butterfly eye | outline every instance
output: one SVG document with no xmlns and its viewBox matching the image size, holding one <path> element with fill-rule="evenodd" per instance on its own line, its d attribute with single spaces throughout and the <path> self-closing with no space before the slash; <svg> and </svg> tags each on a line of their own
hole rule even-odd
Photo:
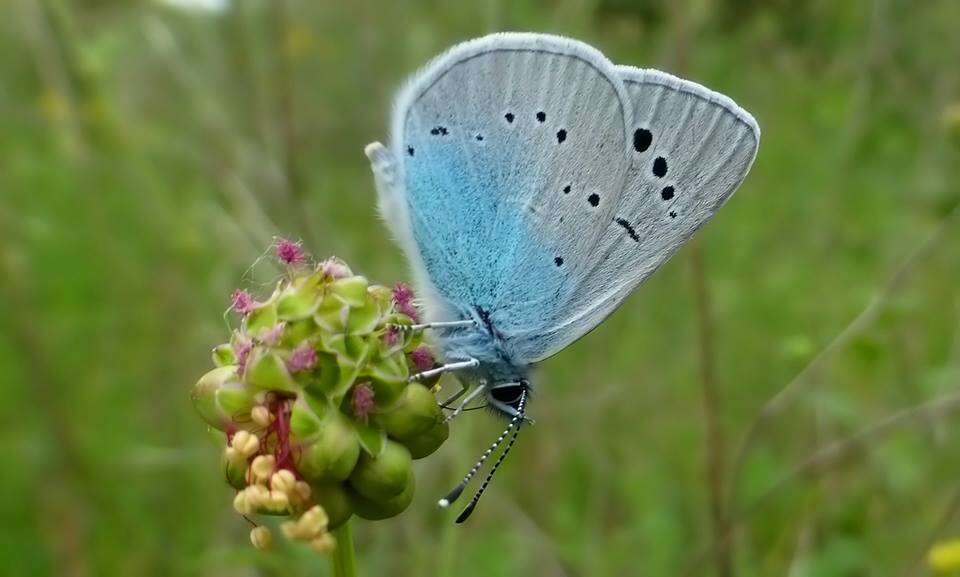
<svg viewBox="0 0 960 577">
<path fill-rule="evenodd" d="M 513 406 L 518 403 L 524 390 L 524 386 L 518 383 L 505 386 L 500 386 L 491 389 L 489 395 L 495 400 L 509 406 Z"/>
</svg>

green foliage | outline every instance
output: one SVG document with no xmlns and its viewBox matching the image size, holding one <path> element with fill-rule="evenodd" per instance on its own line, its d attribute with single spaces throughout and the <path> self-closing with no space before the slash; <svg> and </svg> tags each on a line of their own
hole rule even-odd
<svg viewBox="0 0 960 577">
<path fill-rule="evenodd" d="M 814 2 L 534 2 L 329 2 L 238 0 L 223 14 L 177 10 L 159 2 L 14 0 L 0 25 L 0 377 L 6 401 L 0 445 L 14 462 L 0 478 L 0 556 L 21 575 L 186 576 L 248 573 L 294 577 L 325 574 L 326 561 L 307 551 L 252 552 L 243 520 L 229 514 L 230 492 L 185 389 L 210 367 L 210 348 L 222 338 L 229 293 L 240 284 L 271 288 L 281 272 L 259 257 L 274 235 L 300 236 L 314 254 L 336 253 L 381 281 L 404 278 L 407 268 L 375 214 L 373 186 L 362 147 L 386 136 L 390 96 L 405 76 L 453 42 L 495 30 L 529 29 L 567 34 L 589 41 L 619 62 L 672 70 L 728 94 L 757 116 L 764 133 L 757 163 L 741 190 L 701 234 L 713 313 L 720 420 L 728 448 L 724 471 L 736 531 L 732 555 L 738 577 L 794 574 L 814 577 L 899 574 L 921 562 L 934 529 L 945 538 L 960 532 L 953 510 L 960 449 L 954 410 L 913 420 L 855 443 L 843 458 L 789 477 L 814 452 L 904 409 L 956 391 L 960 369 L 957 341 L 960 239 L 955 218 L 883 292 L 900 263 L 929 237 L 960 202 L 960 144 L 951 112 L 960 98 L 960 6 L 955 0 Z M 465 415 L 432 459 L 414 464 L 418 487 L 405 514 L 381 526 L 356 526 L 361 575 L 708 575 L 713 568 L 695 303 L 685 248 L 601 327 L 542 367 L 530 409 L 538 425 L 526 429 L 482 506 L 463 528 L 434 506 L 500 430 L 500 423 L 478 412 Z M 733 454 L 761 408 L 876 298 L 877 310 L 824 357 L 738 463 Z M 329 343 L 320 363 L 365 354 L 346 339 Z M 278 302 L 278 318 L 318 317 L 310 302 Z M 362 498 L 339 486 L 324 493 L 328 512 Z M 399 377 L 392 366 L 369 377 L 386 397 Z M 355 377 L 341 374 L 310 385 L 325 395 Z M 366 312 L 342 321 L 362 335 Z M 313 328 L 291 319 L 287 335 Z M 210 410 L 216 414 L 237 399 L 222 398 Z M 218 366 L 236 361 L 217 353 Z"/>
</svg>

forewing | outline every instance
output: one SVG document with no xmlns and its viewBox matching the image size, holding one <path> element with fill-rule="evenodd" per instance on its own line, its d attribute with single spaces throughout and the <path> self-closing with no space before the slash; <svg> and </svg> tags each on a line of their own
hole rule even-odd
<svg viewBox="0 0 960 577">
<path fill-rule="evenodd" d="M 582 43 L 553 36 L 526 34 L 497 34 L 458 45 L 429 65 L 404 89 L 395 108 L 391 151 L 373 145 L 368 151 L 377 175 L 381 209 L 411 260 L 421 288 L 430 298 L 429 317 L 454 318 L 470 308 L 483 310 L 510 350 L 515 343 L 520 357 L 528 340 L 518 341 L 512 335 L 543 330 L 570 296 L 572 272 L 591 266 L 591 249 L 597 245 L 617 207 L 631 161 L 627 144 L 631 113 L 624 87 L 613 66 L 599 52 Z"/>
<path fill-rule="evenodd" d="M 514 336 L 529 341 L 524 346 L 527 361 L 537 361 L 557 352 L 596 326 L 620 304 L 633 290 L 676 252 L 726 201 L 744 179 L 756 155 L 760 133 L 754 118 L 728 98 L 694 83 L 661 72 L 620 66 L 618 70 L 624 82 L 633 106 L 633 125 L 630 130 L 631 167 L 625 188 L 598 241 L 590 252 L 590 265 L 576 273 L 575 286 L 559 315 L 552 319 L 547 328 Z"/>
</svg>

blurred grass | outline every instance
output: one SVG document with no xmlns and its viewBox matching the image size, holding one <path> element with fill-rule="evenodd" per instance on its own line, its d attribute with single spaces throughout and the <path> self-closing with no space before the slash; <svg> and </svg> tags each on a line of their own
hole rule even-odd
<svg viewBox="0 0 960 577">
<path fill-rule="evenodd" d="M 214 463 L 216 452 L 188 403 L 187 389 L 209 365 L 208 349 L 224 338 L 226 297 L 237 284 L 267 284 L 273 271 L 262 265 L 243 277 L 276 233 L 303 238 L 316 255 L 337 254 L 374 279 L 387 283 L 406 276 L 402 258 L 378 222 L 363 144 L 385 138 L 390 96 L 403 78 L 449 44 L 491 31 L 509 29 L 564 33 L 593 43 L 616 61 L 672 69 L 679 35 L 685 29 L 687 76 L 728 94 L 756 115 L 764 131 L 760 156 L 744 187 L 701 236 L 715 340 L 719 419 L 726 439 L 734 574 L 746 576 L 923 575 L 922 557 L 931 540 L 960 533 L 957 515 L 960 436 L 954 411 L 917 419 L 849 446 L 844 458 L 777 484 L 811 454 L 908 407 L 957 392 L 960 376 L 960 232 L 950 214 L 960 201 L 960 142 L 942 122 L 942 111 L 960 99 L 960 6 L 953 0 L 763 2 L 751 0 L 628 1 L 350 2 L 234 0 L 225 12 L 189 11 L 155 3 L 108 0 L 10 0 L 0 27 L 0 388 L 0 450 L 8 457 L 0 475 L 0 573 L 23 575 L 322 575 L 327 562 L 302 550 L 254 553 Z M 686 248 L 598 330 L 543 366 L 534 409 L 536 421 L 470 525 L 455 528 L 433 505 L 499 427 L 490 417 L 476 416 L 418 470 L 418 494 L 410 511 L 390 523 L 357 525 L 361 570 L 366 575 L 699 575 L 712 573 L 707 475 L 690 252 Z M 784 407 L 762 425 L 735 475 L 735 451 L 764 405 L 879 296 L 875 316 L 820 359 Z M 897 269 L 923 245 L 890 292 L 881 292 Z"/>
</svg>

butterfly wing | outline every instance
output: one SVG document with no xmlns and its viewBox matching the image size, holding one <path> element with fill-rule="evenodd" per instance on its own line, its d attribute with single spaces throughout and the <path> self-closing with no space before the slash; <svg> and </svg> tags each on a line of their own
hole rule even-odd
<svg viewBox="0 0 960 577">
<path fill-rule="evenodd" d="M 482 310 L 510 350 L 515 342 L 521 356 L 525 342 L 511 338 L 558 316 L 553 308 L 570 299 L 570 272 L 592 265 L 590 249 L 598 244 L 615 209 L 632 163 L 626 142 L 632 122 L 628 97 L 613 65 L 591 47 L 573 40 L 537 34 L 496 34 L 456 46 L 430 64 L 403 89 L 394 109 L 391 149 L 375 144 L 367 148 L 378 184 L 380 211 L 411 261 L 421 293 L 426 297 L 428 318 L 449 320 L 469 316 L 468 310 Z"/>
<path fill-rule="evenodd" d="M 540 327 L 513 336 L 519 340 L 526 339 L 525 360 L 541 360 L 563 348 L 596 326 L 620 304 L 633 290 L 676 252 L 727 200 L 746 176 L 756 155 L 761 133 L 753 117 L 728 98 L 699 85 L 659 71 L 620 66 L 618 71 L 626 86 L 633 109 L 630 143 L 632 166 L 616 209 L 599 240 L 590 252 L 592 260 L 587 268 L 576 271 L 575 288 L 548 328 Z"/>
</svg>

